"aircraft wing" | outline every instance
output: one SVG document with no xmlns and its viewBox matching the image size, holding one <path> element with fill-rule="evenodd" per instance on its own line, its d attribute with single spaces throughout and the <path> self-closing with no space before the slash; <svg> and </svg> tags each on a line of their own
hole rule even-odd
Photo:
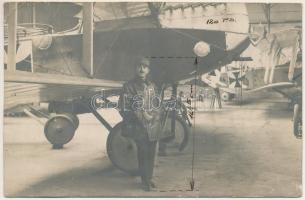
<svg viewBox="0 0 305 200">
<path fill-rule="evenodd" d="M 279 82 L 281 83 L 276 83 L 270 84 L 257 88 L 256 88 L 252 90 L 251 90 L 244 91 L 249 93 L 251 92 L 255 92 L 263 90 L 272 89 L 280 89 L 296 87 L 296 84 L 291 82 Z"/>
<path fill-rule="evenodd" d="M 89 78 L 72 76 L 57 74 L 36 73 L 17 71 L 19 72 L 10 72 L 6 71 L 5 73 L 4 80 L 6 82 L 28 83 L 45 84 L 66 85 L 83 86 L 87 86 L 102 87 L 106 89 L 117 88 L 121 87 L 123 82 L 98 79 L 91 79 Z"/>
<path fill-rule="evenodd" d="M 266 85 L 255 89 L 249 90 L 244 91 L 244 93 L 251 93 L 260 91 L 265 90 L 270 90 L 276 92 L 291 100 L 295 99 L 294 98 L 302 93 L 302 89 L 299 87 L 297 87 L 297 83 L 289 82 L 278 82 L 280 83 L 275 83 Z"/>
<path fill-rule="evenodd" d="M 4 103 L 5 101 L 4 109 L 6 110 L 14 107 L 20 105 L 43 102 L 58 101 L 69 101 L 83 97 L 89 97 L 101 91 L 118 91 L 122 86 L 122 82 L 88 78 L 71 76 L 56 74 L 36 73 L 16 71 L 18 72 L 11 72 L 5 71 L 4 82 L 5 82 L 4 89 Z"/>
</svg>

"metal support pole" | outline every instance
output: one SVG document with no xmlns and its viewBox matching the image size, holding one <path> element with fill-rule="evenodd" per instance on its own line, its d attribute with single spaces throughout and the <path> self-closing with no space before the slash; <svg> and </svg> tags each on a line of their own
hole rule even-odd
<svg viewBox="0 0 305 200">
<path fill-rule="evenodd" d="M 37 3 L 33 2 L 32 3 L 32 21 L 34 29 L 36 26 L 36 8 L 35 4 Z"/>
<path fill-rule="evenodd" d="M 89 108 L 94 116 L 106 127 L 108 131 L 111 131 L 112 130 L 112 126 L 98 113 L 95 109 L 90 106 L 89 107 Z"/>
<path fill-rule="evenodd" d="M 30 113 L 32 112 L 27 109 L 25 109 L 23 110 L 25 114 L 26 114 L 30 117 L 34 119 L 39 123 L 44 126 L 46 122 L 33 114 L 34 113 Z"/>
<path fill-rule="evenodd" d="M 16 31 L 17 23 L 17 3 L 15 2 L 10 2 L 9 5 L 8 25 L 8 55 L 7 70 L 9 71 L 13 71 L 13 73 L 16 69 L 16 41 L 17 29 Z"/>
<path fill-rule="evenodd" d="M 218 106 L 221 110 L 222 108 L 221 97 L 219 88 L 215 88 L 216 100 L 217 98 Z"/>
<path fill-rule="evenodd" d="M 267 28 L 269 34 L 271 30 L 270 31 L 271 25 L 271 4 L 269 3 L 267 3 L 265 9 L 267 21 Z"/>
<path fill-rule="evenodd" d="M 176 117 L 176 113 L 177 105 L 176 106 L 177 101 L 176 103 L 177 97 L 177 84 L 173 84 L 172 89 L 172 100 L 175 100 L 175 104 L 174 104 L 175 106 L 172 111 L 171 120 L 171 132 L 174 137 L 175 134 L 175 129 L 176 119 L 175 121 Z"/>
</svg>

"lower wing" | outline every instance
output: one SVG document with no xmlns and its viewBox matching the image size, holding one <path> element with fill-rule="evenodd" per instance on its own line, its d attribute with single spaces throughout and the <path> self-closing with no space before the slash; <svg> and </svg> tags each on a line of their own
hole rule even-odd
<svg viewBox="0 0 305 200">
<path fill-rule="evenodd" d="M 15 72 L 11 72 L 5 71 L 4 78 L 4 109 L 6 110 L 15 107 L 19 105 L 24 105 L 34 103 L 57 101 L 70 101 L 84 97 L 88 98 L 99 92 L 103 91 L 107 91 L 120 90 L 122 86 L 122 82 L 98 79 L 92 79 L 83 77 L 79 77 L 55 74 L 37 73 L 23 72 L 19 71 Z"/>
</svg>

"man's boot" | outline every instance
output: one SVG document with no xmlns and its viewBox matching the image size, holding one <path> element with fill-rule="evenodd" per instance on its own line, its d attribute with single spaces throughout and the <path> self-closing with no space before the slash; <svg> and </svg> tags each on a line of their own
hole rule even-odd
<svg viewBox="0 0 305 200">
<path fill-rule="evenodd" d="M 150 187 L 152 188 L 156 188 L 156 184 L 151 180 L 150 181 Z"/>
<path fill-rule="evenodd" d="M 150 181 L 146 180 L 145 178 L 141 177 L 142 189 L 145 191 L 150 191 L 151 187 Z"/>
<path fill-rule="evenodd" d="M 166 147 L 166 143 L 165 142 L 161 142 L 160 141 L 159 146 L 158 156 L 167 156 Z"/>
</svg>

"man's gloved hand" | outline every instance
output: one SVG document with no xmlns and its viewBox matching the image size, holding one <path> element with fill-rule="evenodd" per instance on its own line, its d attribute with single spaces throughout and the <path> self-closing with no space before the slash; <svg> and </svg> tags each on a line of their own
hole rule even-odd
<svg viewBox="0 0 305 200">
<path fill-rule="evenodd" d="M 146 112 L 143 112 L 143 115 L 146 121 L 151 121 L 153 118 L 154 117 Z"/>
</svg>

